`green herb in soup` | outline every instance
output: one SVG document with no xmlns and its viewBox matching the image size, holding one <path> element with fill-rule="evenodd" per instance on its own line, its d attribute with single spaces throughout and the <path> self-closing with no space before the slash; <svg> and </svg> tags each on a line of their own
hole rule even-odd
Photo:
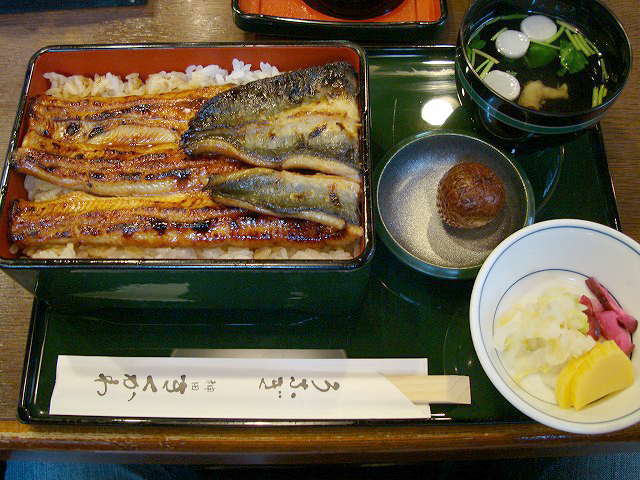
<svg viewBox="0 0 640 480">
<path fill-rule="evenodd" d="M 526 108 L 555 113 L 569 113 L 595 107 L 603 103 L 609 92 L 611 80 L 608 75 L 603 55 L 596 45 L 572 25 L 561 20 L 542 15 L 510 15 L 491 20 L 475 32 L 467 46 L 468 58 L 475 71 L 491 89 L 508 100 L 513 101 Z"/>
</svg>

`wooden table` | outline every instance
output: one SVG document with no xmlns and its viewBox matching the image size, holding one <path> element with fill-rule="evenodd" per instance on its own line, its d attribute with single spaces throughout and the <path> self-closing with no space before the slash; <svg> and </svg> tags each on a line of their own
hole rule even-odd
<svg viewBox="0 0 640 480">
<path fill-rule="evenodd" d="M 477 458 L 537 455 L 562 455 L 617 451 L 640 450 L 640 424 L 613 434 L 597 436 L 580 436 L 562 433 L 537 424 L 514 424 L 457 426 L 440 424 L 414 427 L 187 428 L 122 427 L 43 427 L 23 425 L 16 420 L 16 410 L 32 301 L 32 297 L 5 275 L 0 273 L 1 306 L 0 311 L 0 447 L 5 458 L 11 452 L 30 452 L 31 456 L 44 452 L 70 457 L 75 454 L 102 453 L 120 459 L 121 455 L 144 454 L 144 460 L 184 461 L 230 463 L 363 462 L 399 462 L 454 458 Z M 42 47 L 54 44 L 244 41 L 258 39 L 234 26 L 229 0 L 149 0 L 146 6 L 0 15 L 0 71 L 3 75 L 0 90 L 0 151 L 6 151 L 27 63 L 32 54 Z M 626 89 L 602 123 L 611 175 L 614 181 L 623 230 L 636 240 L 640 240 L 640 70 L 636 63 Z M 448 0 L 449 14 L 445 24 L 424 42 L 452 45 L 461 18 L 470 0 Z M 627 0 L 606 0 L 628 31 L 635 51 L 639 51 L 640 12 L 635 2 Z"/>
</svg>

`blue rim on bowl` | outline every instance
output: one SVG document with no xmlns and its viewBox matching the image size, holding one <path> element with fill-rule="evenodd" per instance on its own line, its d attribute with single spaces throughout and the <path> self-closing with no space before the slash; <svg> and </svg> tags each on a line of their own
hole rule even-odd
<svg viewBox="0 0 640 480">
<path fill-rule="evenodd" d="M 480 270 L 474 284 L 469 307 L 470 330 L 475 351 L 485 372 L 495 387 L 513 406 L 532 419 L 550 427 L 567 432 L 586 434 L 599 434 L 623 429 L 640 421 L 640 354 L 636 353 L 631 356 L 635 379 L 633 385 L 622 391 L 606 397 L 578 411 L 572 408 L 562 409 L 556 404 L 553 387 L 535 381 L 516 383 L 492 343 L 494 329 L 499 312 L 515 299 L 531 293 L 536 289 L 564 282 L 576 288 L 584 288 L 584 280 L 593 275 L 615 295 L 620 304 L 632 315 L 640 312 L 640 299 L 637 295 L 640 283 L 640 244 L 613 228 L 585 220 L 563 219 L 544 221 L 527 227 L 513 234 L 492 251 Z M 594 255 L 603 250 L 607 251 L 607 255 Z"/>
<path fill-rule="evenodd" d="M 393 148 L 380 163 L 374 175 L 374 205 L 377 223 L 377 232 L 384 243 L 397 258 L 414 269 L 436 277 L 452 279 L 473 278 L 492 249 L 513 232 L 533 223 L 535 212 L 534 195 L 527 176 L 518 164 L 501 151 L 476 135 L 456 130 L 443 129 L 419 134 L 405 139 Z M 505 187 L 506 197 L 505 205 L 496 219 L 486 226 L 471 230 L 457 229 L 446 226 L 439 217 L 436 204 L 438 182 L 450 167 L 462 161 L 474 161 L 485 164 L 497 173 Z"/>
</svg>

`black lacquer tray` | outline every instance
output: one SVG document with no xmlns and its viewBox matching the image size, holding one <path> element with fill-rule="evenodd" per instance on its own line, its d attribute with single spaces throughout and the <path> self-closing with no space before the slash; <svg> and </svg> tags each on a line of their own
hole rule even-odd
<svg viewBox="0 0 640 480">
<path fill-rule="evenodd" d="M 497 423 L 530 421 L 508 403 L 494 388 L 484 373 L 474 352 L 468 324 L 468 307 L 473 281 L 437 279 L 415 271 L 400 262 L 379 241 L 366 297 L 359 312 L 346 315 L 318 315 L 287 311 L 163 310 L 104 309 L 79 315 L 58 311 L 40 302 L 34 304 L 21 396 L 18 412 L 21 420 L 32 423 L 103 424 L 137 423 L 155 425 L 256 425 L 252 422 L 221 419 L 100 418 L 49 415 L 49 404 L 55 380 L 57 355 L 170 356 L 177 349 L 266 349 L 322 349 L 343 350 L 349 358 L 428 357 L 430 374 L 454 374 L 471 376 L 472 405 L 432 405 L 433 418 L 419 423 Z M 374 168 L 392 146 L 408 136 L 438 127 L 427 123 L 423 118 L 424 106 L 432 99 L 445 100 L 455 106 L 457 101 L 453 65 L 453 46 L 368 50 L 372 122 L 372 152 Z M 621 229 L 600 128 L 596 126 L 560 146 L 524 155 L 514 154 L 532 182 L 538 203 L 537 221 L 565 217 L 590 220 Z M 447 127 L 472 128 L 463 109 L 457 109 L 447 122 Z M 265 422 L 273 425 L 310 424 L 293 420 L 289 422 Z M 335 422 L 337 423 L 381 424 L 385 421 Z"/>
</svg>

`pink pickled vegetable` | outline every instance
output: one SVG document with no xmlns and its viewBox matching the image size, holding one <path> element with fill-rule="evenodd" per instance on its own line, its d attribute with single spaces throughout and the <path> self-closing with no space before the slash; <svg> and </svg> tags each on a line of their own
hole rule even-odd
<svg viewBox="0 0 640 480">
<path fill-rule="evenodd" d="M 617 313 L 618 320 L 631 334 L 634 333 L 638 325 L 638 321 L 633 317 L 624 311 L 609 292 L 593 277 L 586 280 L 586 285 L 602 304 L 605 309 Z"/>
<path fill-rule="evenodd" d="M 605 310 L 604 306 L 601 303 L 597 298 L 590 298 L 590 300 L 592 307 L 594 313 L 601 312 Z"/>
<path fill-rule="evenodd" d="M 593 305 L 591 299 L 583 294 L 579 302 L 587 307 L 584 312 L 587 316 L 589 327 L 587 334 L 596 340 L 600 337 L 601 332 L 600 325 L 596 318 Z M 597 304 L 601 307 L 600 303 Z"/>
<path fill-rule="evenodd" d="M 631 339 L 631 335 L 619 322 L 619 316 L 614 310 L 606 310 L 605 311 L 596 313 L 595 316 L 602 329 L 602 334 L 605 339 L 612 340 L 630 357 L 634 347 Z"/>
</svg>

